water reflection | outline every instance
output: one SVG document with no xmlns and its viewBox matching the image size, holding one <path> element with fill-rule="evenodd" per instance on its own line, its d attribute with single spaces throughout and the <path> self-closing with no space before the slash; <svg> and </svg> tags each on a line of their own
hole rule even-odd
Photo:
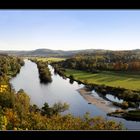
<svg viewBox="0 0 140 140">
<path fill-rule="evenodd" d="M 111 101 L 119 103 L 122 103 L 124 101 L 121 99 L 117 99 L 119 98 L 115 96 L 110 94 L 106 94 L 106 98 L 110 100 Z"/>
</svg>

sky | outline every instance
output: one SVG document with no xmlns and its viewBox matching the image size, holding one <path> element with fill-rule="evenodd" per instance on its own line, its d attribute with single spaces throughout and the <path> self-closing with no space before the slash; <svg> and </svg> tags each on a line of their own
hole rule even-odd
<svg viewBox="0 0 140 140">
<path fill-rule="evenodd" d="M 33 50 L 37 49 L 42 48 L 57 50 L 68 50 L 91 49 L 98 49 L 119 50 L 123 50 L 140 49 L 140 10 L 0 10 L 0 50 Z"/>
</svg>

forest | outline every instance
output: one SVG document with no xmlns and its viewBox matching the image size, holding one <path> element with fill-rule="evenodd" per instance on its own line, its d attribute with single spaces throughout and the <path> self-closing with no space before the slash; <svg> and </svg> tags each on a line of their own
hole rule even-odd
<svg viewBox="0 0 140 140">
<path fill-rule="evenodd" d="M 68 68 L 80 70 L 84 70 L 90 72 L 96 72 L 104 70 L 111 71 L 134 71 L 139 72 L 140 70 L 140 56 L 139 52 L 125 51 L 109 51 L 107 52 L 88 53 L 80 53 L 76 55 L 71 58 L 67 59 L 66 61 L 60 62 L 60 65 L 65 68 Z"/>
<path fill-rule="evenodd" d="M 106 119 L 100 116 L 96 117 L 91 117 L 90 114 L 86 113 L 83 117 L 76 117 L 71 114 L 62 115 L 61 112 L 63 112 L 69 108 L 69 106 L 67 103 L 63 103 L 59 102 L 51 106 L 50 107 L 48 103 L 44 103 L 44 107 L 40 108 L 36 105 L 31 105 L 30 103 L 30 99 L 26 92 L 25 91 L 21 89 L 17 92 L 13 89 L 12 85 L 10 85 L 9 80 L 13 77 L 19 72 L 21 67 L 25 64 L 22 58 L 12 56 L 4 55 L 0 55 L 0 73 L 1 71 L 0 79 L 0 83 L 2 88 L 6 86 L 6 89 L 2 90 L 0 93 L 0 130 L 119 130 L 124 129 L 122 123 L 118 123 L 114 121 L 110 120 L 106 120 Z M 42 66 L 45 66 L 41 63 L 38 63 Z"/>
</svg>

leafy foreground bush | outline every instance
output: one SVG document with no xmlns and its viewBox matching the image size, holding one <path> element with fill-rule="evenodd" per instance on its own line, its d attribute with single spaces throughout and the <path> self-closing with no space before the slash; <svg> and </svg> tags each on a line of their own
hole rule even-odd
<svg viewBox="0 0 140 140">
<path fill-rule="evenodd" d="M 0 93 L 0 102 L 1 100 L 0 107 L 0 130 L 119 130 L 123 129 L 122 124 L 114 121 L 108 120 L 103 119 L 105 118 L 99 117 L 90 117 L 88 113 L 86 114 L 82 117 L 76 117 L 70 114 L 64 115 L 60 114 L 69 108 L 69 106 L 65 103 L 56 103 L 52 106 L 50 107 L 46 102 L 44 105 L 41 109 L 39 108 L 35 105 L 30 105 L 30 99 L 28 95 L 22 90 L 20 90 L 16 93 L 13 91 L 6 93 Z"/>
<path fill-rule="evenodd" d="M 103 119 L 105 118 L 99 117 L 92 117 L 87 113 L 82 117 L 76 117 L 70 114 L 64 115 L 60 113 L 68 109 L 68 106 L 65 102 L 64 104 L 60 103 L 55 103 L 51 108 L 46 102 L 44 105 L 40 110 L 36 105 L 32 105 L 32 107 L 29 103 L 30 101 L 28 95 L 25 94 L 23 90 L 21 90 L 16 94 L 12 94 L 13 96 L 11 99 L 12 101 L 14 97 L 14 106 L 10 106 L 6 104 L 2 107 L 1 105 L 0 112 L 0 130 L 119 130 L 123 129 L 122 124 L 114 121 L 108 120 Z M 9 99 L 9 100 L 6 101 L 10 101 L 10 97 Z"/>
<path fill-rule="evenodd" d="M 25 119 L 21 121 L 20 118 L 18 118 L 17 114 L 11 110 L 8 109 L 5 113 L 5 114 L 3 117 L 1 114 L 0 119 L 0 129 L 3 130 L 119 130 L 123 129 L 122 125 L 121 123 L 117 123 L 113 121 L 110 120 L 108 121 L 101 117 L 88 118 L 84 116 L 83 118 L 79 117 L 74 117 L 74 116 L 70 114 L 66 115 L 59 115 L 61 114 L 50 116 L 52 117 L 43 116 L 39 113 L 32 112 L 27 115 Z"/>
</svg>

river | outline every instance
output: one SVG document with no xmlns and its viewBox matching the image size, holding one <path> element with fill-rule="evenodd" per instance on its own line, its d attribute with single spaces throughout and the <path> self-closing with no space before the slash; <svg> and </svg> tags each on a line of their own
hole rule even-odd
<svg viewBox="0 0 140 140">
<path fill-rule="evenodd" d="M 72 84 L 70 83 L 68 78 L 64 79 L 60 76 L 58 74 L 54 74 L 54 69 L 49 65 L 50 71 L 51 69 L 52 78 L 52 82 L 48 84 L 44 84 L 40 83 L 38 69 L 37 70 L 37 65 L 29 60 L 23 60 L 25 61 L 25 65 L 21 68 L 20 73 L 15 77 L 10 80 L 10 82 L 14 89 L 17 91 L 20 89 L 22 89 L 28 94 L 30 98 L 31 104 L 35 104 L 39 106 L 41 108 L 46 101 L 50 106 L 54 104 L 55 103 L 60 102 L 64 103 L 65 102 L 70 105 L 70 106 L 69 110 L 64 112 L 63 114 L 70 113 L 76 116 L 82 116 L 87 112 L 89 112 L 91 116 L 102 116 L 106 118 L 107 119 L 112 119 L 123 123 L 127 129 L 140 130 L 140 122 L 132 121 L 128 121 L 124 119 L 111 117 L 107 116 L 105 112 L 94 105 L 92 104 L 88 104 L 88 102 L 81 96 L 77 90 L 84 87 L 84 85 L 83 84 L 79 85 L 76 81 Z"/>
</svg>

